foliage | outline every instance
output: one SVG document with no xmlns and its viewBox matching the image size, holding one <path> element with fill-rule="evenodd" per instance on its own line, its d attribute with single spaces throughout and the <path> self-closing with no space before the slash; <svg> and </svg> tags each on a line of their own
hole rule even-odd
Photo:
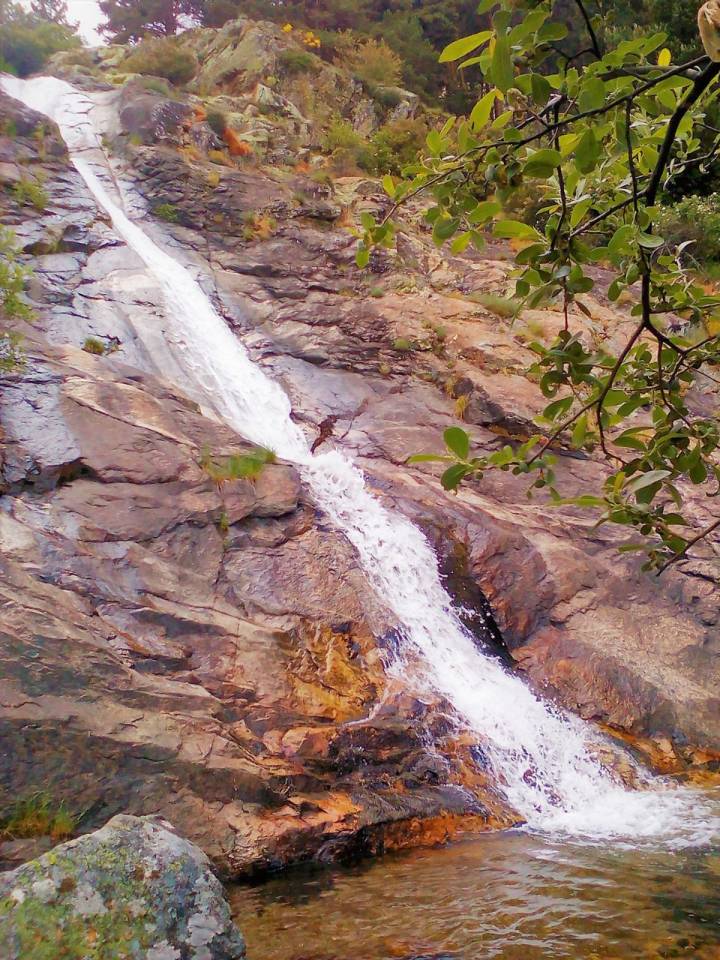
<svg viewBox="0 0 720 960">
<path fill-rule="evenodd" d="M 222 138 L 227 127 L 227 118 L 225 114 L 220 111 L 214 110 L 209 110 L 207 116 L 207 123 L 216 135 L 220 138 Z"/>
<path fill-rule="evenodd" d="M 115 336 L 101 338 L 90 336 L 83 341 L 82 349 L 88 353 L 99 356 L 104 356 L 112 354 L 119 350 L 122 342 Z"/>
<path fill-rule="evenodd" d="M 45 210 L 49 200 L 47 192 L 42 184 L 37 181 L 26 178 L 22 178 L 13 185 L 13 195 L 15 200 L 22 205 L 30 205 L 39 211 Z"/>
<path fill-rule="evenodd" d="M 720 196 L 714 194 L 706 198 L 691 195 L 672 205 L 663 207 L 657 213 L 657 230 L 670 250 L 682 247 L 683 260 L 687 262 L 697 261 L 702 263 L 716 261 L 720 261 Z"/>
<path fill-rule="evenodd" d="M 105 354 L 105 343 L 100 339 L 93 337 L 88 337 L 84 341 L 82 347 L 85 352 L 95 355 L 101 356 Z"/>
<path fill-rule="evenodd" d="M 383 39 L 369 39 L 355 44 L 338 63 L 359 79 L 369 83 L 395 85 L 399 84 L 402 74 L 402 60 Z"/>
<path fill-rule="evenodd" d="M 277 222 L 274 217 L 266 213 L 260 213 L 251 211 L 245 215 L 244 220 L 243 236 L 246 241 L 268 240 L 274 233 L 277 228 Z"/>
<path fill-rule="evenodd" d="M 33 15 L 39 19 L 59 24 L 68 27 L 68 9 L 66 0 L 32 0 L 30 7 Z"/>
<path fill-rule="evenodd" d="M 331 155 L 333 168 L 339 175 L 348 175 L 358 172 L 357 168 L 369 162 L 369 152 L 365 139 L 357 133 L 349 122 L 339 117 L 334 117 L 330 122 L 322 139 L 322 147 L 324 151 Z"/>
<path fill-rule="evenodd" d="M 368 156 L 361 165 L 370 172 L 378 174 L 389 173 L 399 176 L 404 168 L 415 161 L 424 144 L 428 129 L 424 120 L 407 118 L 389 122 L 380 128 L 373 136 L 369 145 Z"/>
<path fill-rule="evenodd" d="M 276 462 L 276 456 L 274 452 L 262 447 L 255 447 L 247 454 L 239 454 L 231 456 L 219 461 L 213 458 L 208 451 L 204 451 L 199 464 L 212 480 L 218 484 L 232 480 L 241 479 L 253 480 L 260 476 L 265 466 Z"/>
<path fill-rule="evenodd" d="M 195 54 L 173 38 L 149 38 L 138 44 L 124 62 L 123 66 L 126 71 L 161 77 L 176 85 L 181 85 L 190 81 L 196 74 L 199 66 Z"/>
<path fill-rule="evenodd" d="M 0 303 L 3 312 L 7 317 L 28 320 L 32 318 L 32 312 L 22 297 L 26 282 L 29 276 L 29 270 L 18 262 L 18 250 L 14 233 L 5 227 L 0 226 Z"/>
<path fill-rule="evenodd" d="M 712 495 L 720 483 L 720 424 L 693 404 L 690 392 L 696 378 L 713 383 L 720 360 L 720 297 L 707 293 L 683 266 L 683 246 L 673 247 L 662 234 L 661 193 L 680 172 L 709 163 L 720 148 L 720 133 L 715 132 L 709 148 L 699 135 L 709 106 L 718 100 L 720 65 L 705 56 L 674 64 L 664 33 L 640 34 L 607 48 L 584 0 L 572 0 L 568 15 L 572 28 L 554 19 L 551 0 L 484 0 L 479 10 L 492 12 L 491 26 L 448 44 L 441 60 L 480 69 L 487 87 L 469 115 L 428 133 L 425 155 L 399 184 L 385 177 L 385 186 L 394 203 L 379 223 L 363 214 L 364 237 L 358 252 L 358 265 L 367 265 L 372 245 L 392 245 L 398 208 L 422 192 L 433 199 L 425 216 L 438 246 L 451 241 L 453 253 L 484 245 L 486 232 L 511 241 L 517 254 L 513 296 L 530 309 L 547 300 L 559 303 L 560 328 L 551 344 L 532 343 L 537 359 L 530 371 L 548 402 L 539 418 L 541 430 L 517 448 L 510 445 L 488 456 L 474 456 L 463 430 L 446 435 L 444 486 L 454 490 L 466 477 L 480 477 L 491 468 L 529 475 L 533 490 L 545 489 L 554 502 L 595 510 L 599 521 L 620 524 L 640 536 L 624 548 L 646 550 L 648 566 L 661 570 L 720 528 L 720 519 L 699 523 L 684 506 L 684 489 L 691 484 Z M 603 263 L 611 270 L 610 300 L 632 300 L 627 335 L 616 350 L 609 341 L 599 348 L 584 336 L 585 295 L 594 288 L 594 263 Z M 604 487 L 567 500 L 558 487 L 553 450 L 563 441 L 578 450 L 597 451 L 608 467 Z M 527 184 L 544 199 L 544 224 L 539 228 L 509 217 L 505 209 L 514 194 Z"/>
<path fill-rule="evenodd" d="M 14 331 L 0 333 L 0 374 L 5 374 L 15 372 L 23 367 L 25 360 L 24 354 L 22 350 L 22 338 Z"/>
<path fill-rule="evenodd" d="M 63 21 L 52 22 L 27 11 L 16 2 L 2 3 L 0 21 L 0 62 L 4 69 L 23 77 L 40 70 L 49 58 L 55 53 L 81 47 L 81 41 L 72 28 Z"/>
<path fill-rule="evenodd" d="M 162 203 L 153 208 L 154 215 L 168 223 L 178 223 L 180 219 L 180 214 L 177 208 L 173 204 L 167 203 Z"/>
<path fill-rule="evenodd" d="M 70 812 L 64 802 L 55 803 L 49 794 L 43 791 L 38 791 L 16 801 L 5 816 L 0 819 L 0 839 L 8 840 L 35 837 L 48 836 L 57 841 L 65 840 L 73 835 L 77 829 L 78 818 Z"/>
<path fill-rule="evenodd" d="M 284 72 L 290 75 L 295 75 L 305 73 L 315 73 L 318 69 L 318 61 L 315 56 L 304 50 L 299 50 L 290 48 L 280 52 L 278 59 L 280 66 Z"/>
<path fill-rule="evenodd" d="M 182 24 L 200 23 L 204 15 L 206 4 L 201 0 L 142 0 L 142 4 L 135 0 L 100 0 L 99 6 L 107 21 L 101 28 L 110 41 L 117 43 L 135 42 L 141 40 L 147 35 L 159 37 L 172 37 L 177 34 Z"/>
</svg>

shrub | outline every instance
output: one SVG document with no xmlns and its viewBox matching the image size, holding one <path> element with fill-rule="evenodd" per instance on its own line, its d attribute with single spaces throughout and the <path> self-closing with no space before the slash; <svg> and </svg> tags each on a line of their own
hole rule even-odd
<svg viewBox="0 0 720 960">
<path fill-rule="evenodd" d="M 22 177 L 13 187 L 13 195 L 15 200 L 22 205 L 32 205 L 37 211 L 42 211 L 46 208 L 49 198 L 47 192 L 40 182 Z"/>
<path fill-rule="evenodd" d="M 283 71 L 289 75 L 296 75 L 306 73 L 317 73 L 319 69 L 319 65 L 317 57 L 304 50 L 286 49 L 281 52 L 278 58 L 278 62 Z"/>
<path fill-rule="evenodd" d="M 29 270 L 18 262 L 18 250 L 13 231 L 0 226 L 0 303 L 6 315 L 12 318 L 29 320 L 32 316 L 32 312 L 22 298 L 26 281 L 29 275 Z"/>
<path fill-rule="evenodd" d="M 0 68 L 23 77 L 40 70 L 49 58 L 57 52 L 81 47 L 81 40 L 70 28 L 25 14 L 21 13 L 12 17 L 0 26 Z"/>
<path fill-rule="evenodd" d="M 87 337 L 83 343 L 82 349 L 86 352 L 95 355 L 104 355 L 106 350 L 106 346 L 104 342 L 97 338 L 93 337 Z"/>
<path fill-rule="evenodd" d="M 364 138 L 356 132 L 350 123 L 336 116 L 330 123 L 325 133 L 321 144 L 324 151 L 332 155 L 333 167 L 336 172 L 351 174 L 357 171 L 358 166 L 366 170 L 371 163 L 371 155 Z"/>
<path fill-rule="evenodd" d="M 393 86 L 399 85 L 402 75 L 403 64 L 399 55 L 382 39 L 369 39 L 354 44 L 349 50 L 338 58 L 338 65 L 345 68 L 365 83 Z"/>
<path fill-rule="evenodd" d="M 262 214 L 255 212 L 247 212 L 244 218 L 245 224 L 243 232 L 244 239 L 247 241 L 260 240 L 268 240 L 274 233 L 277 228 L 277 222 L 274 217 L 267 214 Z"/>
<path fill-rule="evenodd" d="M 427 124 L 419 119 L 399 119 L 386 124 L 375 133 L 369 145 L 365 169 L 376 174 L 390 173 L 399 175 L 406 166 L 414 161 L 424 146 L 427 133 Z"/>
<path fill-rule="evenodd" d="M 140 84 L 145 91 L 156 93 L 164 97 L 171 98 L 173 93 L 172 88 L 168 81 L 163 78 L 154 76 L 142 76 L 139 80 Z"/>
<path fill-rule="evenodd" d="M 181 85 L 190 81 L 197 72 L 199 65 L 195 54 L 173 38 L 151 38 L 141 41 L 122 65 L 125 71 L 162 77 L 174 84 Z"/>
<path fill-rule="evenodd" d="M 153 208 L 153 213 L 159 218 L 169 223 L 178 223 L 180 219 L 180 215 L 178 210 L 173 204 L 167 203 L 162 203 Z"/>
<path fill-rule="evenodd" d="M 276 461 L 276 456 L 274 452 L 262 447 L 255 447 L 247 454 L 233 455 L 221 461 L 214 460 L 207 451 L 204 452 L 199 464 L 216 484 L 236 479 L 245 479 L 254 480 L 259 476 L 266 465 Z"/>
<path fill-rule="evenodd" d="M 713 194 L 708 197 L 690 196 L 673 205 L 662 208 L 658 217 L 658 231 L 665 239 L 668 246 L 673 248 L 682 243 L 692 242 L 686 253 L 699 262 L 720 260 L 720 195 Z"/>
<path fill-rule="evenodd" d="M 416 347 L 415 343 L 407 338 L 402 337 L 394 339 L 392 346 L 395 351 L 402 352 L 409 352 L 415 349 Z"/>
<path fill-rule="evenodd" d="M 215 134 L 220 138 L 222 138 L 227 128 L 227 119 L 225 114 L 220 111 L 214 110 L 208 112 L 206 120 L 208 124 Z"/>
<path fill-rule="evenodd" d="M 16 333 L 12 331 L 0 334 L 0 374 L 4 374 L 16 371 L 23 366 L 25 359 L 21 346 L 22 341 L 20 336 Z"/>
<path fill-rule="evenodd" d="M 404 97 L 402 91 L 396 87 L 371 84 L 367 84 L 367 90 L 371 97 L 382 106 L 388 109 L 396 107 L 403 102 Z"/>
<path fill-rule="evenodd" d="M 69 811 L 63 801 L 55 803 L 47 793 L 40 791 L 16 801 L 6 816 L 0 820 L 0 839 L 17 839 L 44 836 L 49 836 L 55 840 L 63 840 L 72 836 L 76 830 L 78 818 Z"/>
</svg>

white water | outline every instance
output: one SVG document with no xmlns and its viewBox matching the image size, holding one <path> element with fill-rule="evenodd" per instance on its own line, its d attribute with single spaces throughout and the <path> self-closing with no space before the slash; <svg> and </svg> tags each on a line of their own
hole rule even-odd
<svg viewBox="0 0 720 960">
<path fill-rule="evenodd" d="M 186 268 L 163 251 L 130 219 L 109 192 L 110 173 L 99 139 L 90 121 L 91 101 L 66 83 L 50 77 L 24 81 L 8 77 L 0 79 L 4 91 L 58 122 L 76 167 L 100 206 L 110 215 L 117 233 L 140 256 L 150 274 L 161 284 L 166 303 L 168 348 L 184 371 L 195 397 L 200 391 L 214 410 L 240 434 L 296 464 L 319 506 L 355 546 L 369 583 L 400 623 L 405 654 L 391 667 L 419 692 L 443 694 L 481 741 L 510 804 L 526 818 L 529 828 L 585 838 L 653 839 L 680 844 L 706 843 L 720 837 L 720 816 L 711 804 L 691 791 L 664 784 L 641 791 L 626 791 L 590 754 L 592 731 L 577 719 L 551 708 L 494 660 L 480 653 L 460 622 L 441 583 L 434 554 L 419 530 L 404 518 L 390 513 L 367 489 L 361 472 L 339 451 L 312 456 L 304 434 L 292 421 L 289 398 L 251 359 Z"/>
</svg>

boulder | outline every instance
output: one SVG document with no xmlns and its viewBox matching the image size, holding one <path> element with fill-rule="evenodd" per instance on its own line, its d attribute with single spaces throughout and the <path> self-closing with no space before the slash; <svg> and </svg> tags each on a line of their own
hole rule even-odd
<svg viewBox="0 0 720 960">
<path fill-rule="evenodd" d="M 209 861 L 201 850 L 174 832 L 170 824 L 158 818 L 119 815 L 93 833 L 61 845 L 39 858 L 0 876 L 0 955 L 6 960 L 36 960 L 61 957 L 65 960 L 86 960 L 90 957 L 121 957 L 125 960 L 242 960 L 246 953 L 243 938 L 232 922 L 222 886 L 211 871 Z"/>
</svg>

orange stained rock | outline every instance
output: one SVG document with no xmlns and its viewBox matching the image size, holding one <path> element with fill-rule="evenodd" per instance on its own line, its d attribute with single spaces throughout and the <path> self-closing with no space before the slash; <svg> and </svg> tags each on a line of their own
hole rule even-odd
<svg viewBox="0 0 720 960">
<path fill-rule="evenodd" d="M 253 154 L 253 148 L 248 142 L 241 138 L 238 133 L 228 128 L 223 132 L 223 139 L 227 145 L 231 156 L 248 157 Z"/>
</svg>

